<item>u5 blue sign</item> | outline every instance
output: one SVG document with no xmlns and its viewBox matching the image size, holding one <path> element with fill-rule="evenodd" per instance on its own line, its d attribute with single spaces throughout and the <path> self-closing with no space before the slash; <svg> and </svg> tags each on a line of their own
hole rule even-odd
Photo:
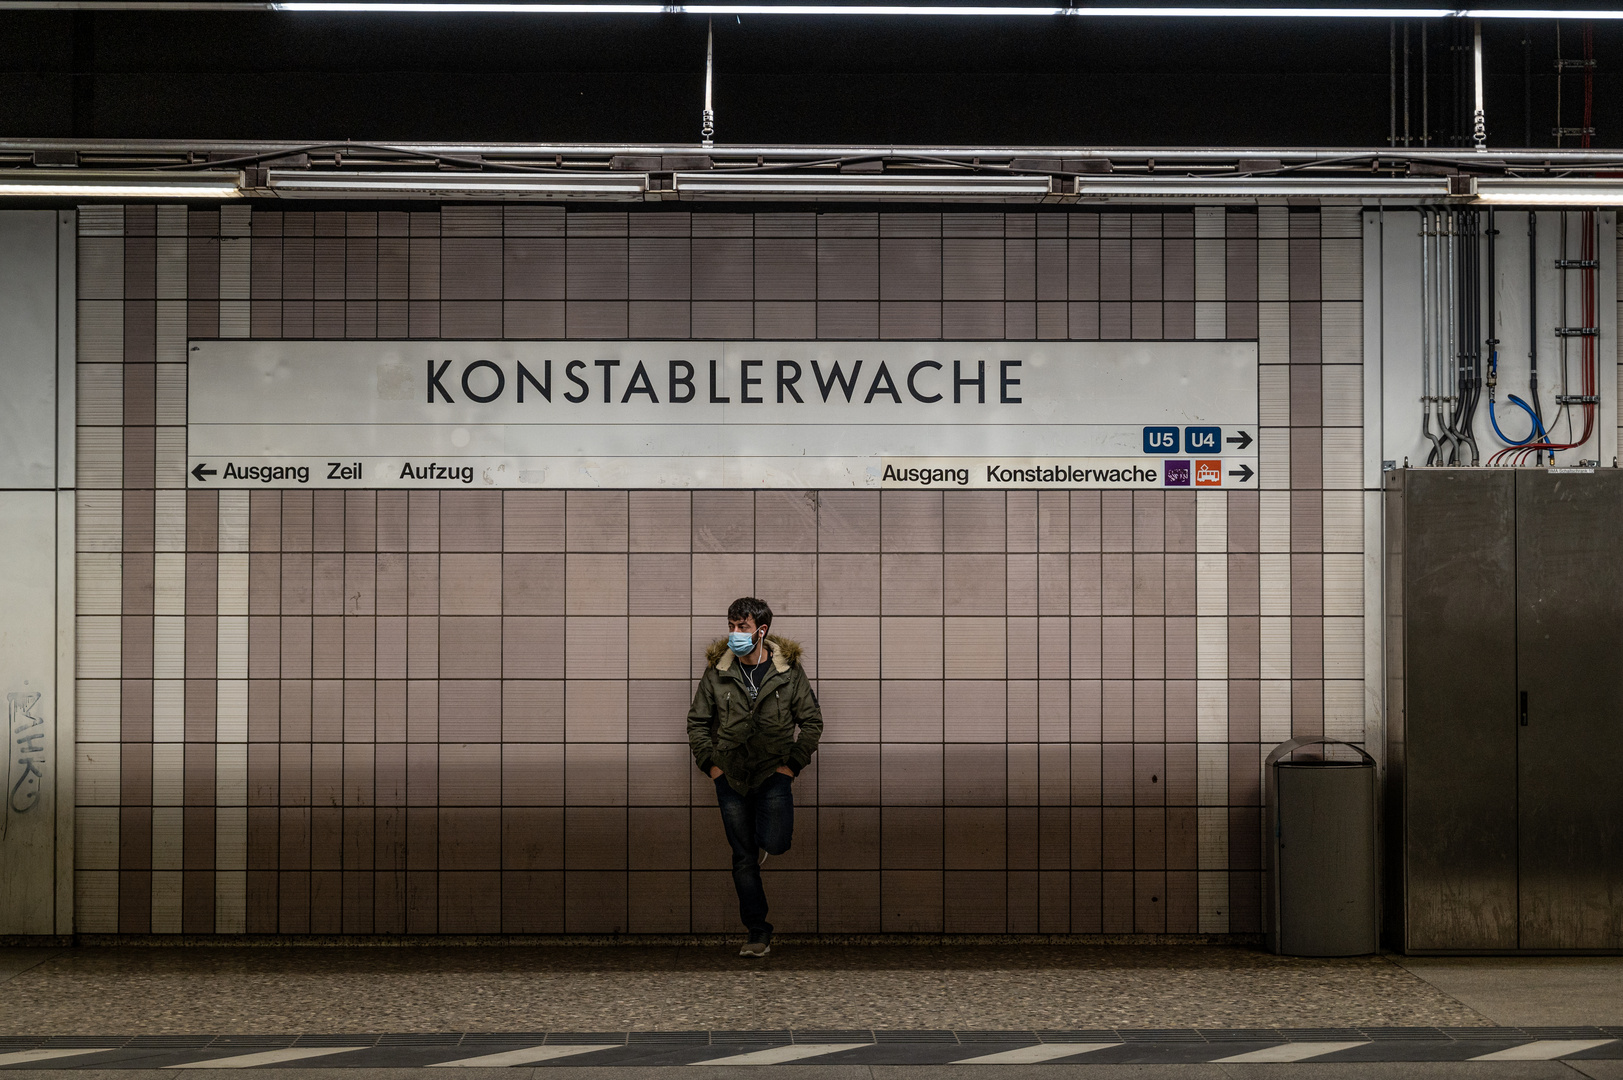
<svg viewBox="0 0 1623 1080">
<path fill-rule="evenodd" d="M 1186 453 L 1208 453 L 1215 454 L 1221 452 L 1222 440 L 1221 429 L 1217 427 L 1186 427 L 1184 433 Z"/>
<path fill-rule="evenodd" d="M 1180 438 L 1179 430 L 1176 426 L 1158 427 L 1148 426 L 1143 429 L 1143 452 L 1147 454 L 1175 454 L 1179 452 Z"/>
</svg>

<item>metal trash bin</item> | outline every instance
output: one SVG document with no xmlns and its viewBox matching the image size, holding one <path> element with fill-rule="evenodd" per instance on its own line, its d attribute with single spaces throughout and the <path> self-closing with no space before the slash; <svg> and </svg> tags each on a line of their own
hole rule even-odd
<svg viewBox="0 0 1623 1080">
<path fill-rule="evenodd" d="M 1266 758 L 1267 824 L 1265 903 L 1266 944 L 1271 952 L 1302 956 L 1347 956 L 1373 953 L 1378 950 L 1377 853 L 1375 810 L 1377 794 L 1376 761 L 1360 747 L 1331 737 L 1296 737 L 1277 746 Z M 1316 744 L 1344 745 L 1356 751 L 1362 760 L 1289 759 L 1295 749 Z"/>
</svg>

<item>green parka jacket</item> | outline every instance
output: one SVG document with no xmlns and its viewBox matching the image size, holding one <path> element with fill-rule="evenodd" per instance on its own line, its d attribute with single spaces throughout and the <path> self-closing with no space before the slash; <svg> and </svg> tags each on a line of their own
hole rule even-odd
<svg viewBox="0 0 1623 1080">
<path fill-rule="evenodd" d="M 742 795 L 754 790 L 782 764 L 798 775 L 815 753 L 823 726 L 820 708 L 800 661 L 803 650 L 799 643 L 769 635 L 767 639 L 772 666 L 759 686 L 757 697 L 751 701 L 736 656 L 721 638 L 706 649 L 707 668 L 701 678 L 688 715 L 688 738 L 696 766 L 707 775 L 713 766 L 720 767 L 730 787 Z"/>
</svg>

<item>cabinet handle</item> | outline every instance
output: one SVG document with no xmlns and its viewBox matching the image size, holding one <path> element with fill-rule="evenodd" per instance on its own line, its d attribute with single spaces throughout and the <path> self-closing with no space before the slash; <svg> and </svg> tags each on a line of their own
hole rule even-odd
<svg viewBox="0 0 1623 1080">
<path fill-rule="evenodd" d="M 1528 691 L 1520 691 L 1520 726 L 1524 727 L 1528 726 Z"/>
</svg>

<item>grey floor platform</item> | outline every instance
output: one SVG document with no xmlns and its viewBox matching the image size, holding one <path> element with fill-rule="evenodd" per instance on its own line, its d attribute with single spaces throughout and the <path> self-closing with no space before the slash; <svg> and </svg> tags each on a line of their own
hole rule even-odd
<svg viewBox="0 0 1623 1080">
<path fill-rule="evenodd" d="M 740 962 L 730 947 L 103 947 L 0 951 L 0 1070 L 14 1080 L 158 1080 L 188 1071 L 223 1080 L 240 1069 L 276 1069 L 280 1080 L 441 1080 L 447 1067 L 463 1080 L 720 1080 L 763 1068 L 792 1071 L 795 1080 L 921 1080 L 942 1075 L 1020 1080 L 1249 1080 L 1262 1077 L 1327 1080 L 1623 1080 L 1623 958 L 1283 958 L 1240 947 L 975 945 L 914 947 L 799 945 L 755 963 Z"/>
<path fill-rule="evenodd" d="M 0 983 L 7 997 L 27 1008 L 0 1008 L 0 1035 L 250 1033 L 262 1032 L 731 1030 L 752 1028 L 938 1030 L 1111 1029 L 1512 1025 L 1528 1023 L 1623 1024 L 1623 1018 L 1489 1016 L 1384 957 L 1288 959 L 1237 946 L 992 944 L 835 946 L 787 942 L 762 961 L 742 961 L 732 946 L 533 947 L 529 946 L 138 946 L 69 948 L 48 956 L 7 957 L 16 973 Z"/>
</svg>

